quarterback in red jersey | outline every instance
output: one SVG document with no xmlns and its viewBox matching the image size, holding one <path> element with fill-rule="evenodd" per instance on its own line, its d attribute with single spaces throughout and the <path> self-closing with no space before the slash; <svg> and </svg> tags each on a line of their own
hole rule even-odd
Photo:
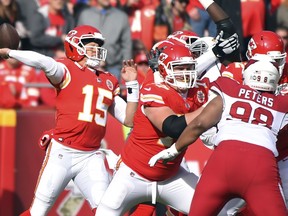
<svg viewBox="0 0 288 216">
<path fill-rule="evenodd" d="M 196 110 L 203 105 L 207 99 L 207 89 L 201 83 L 197 83 L 196 62 L 188 48 L 182 45 L 173 45 L 164 49 L 158 58 L 159 70 L 164 82 L 158 84 L 154 83 L 146 84 L 140 91 L 140 102 L 134 118 L 134 127 L 121 153 L 121 157 L 118 163 L 118 168 L 98 207 L 96 215 L 121 215 L 137 204 L 145 202 L 150 202 L 154 203 L 159 202 L 165 205 L 169 205 L 183 213 L 188 213 L 189 207 L 198 178 L 195 174 L 189 172 L 180 166 L 184 153 L 182 153 L 178 160 L 165 164 L 161 164 L 154 168 L 150 168 L 148 164 L 149 158 L 154 154 L 171 145 L 178 137 L 182 130 L 193 117 L 200 112 Z"/>
<path fill-rule="evenodd" d="M 284 216 L 288 214 L 280 188 L 280 180 L 277 165 L 276 157 L 278 154 L 276 147 L 277 134 L 288 111 L 288 96 L 276 96 L 274 93 L 276 90 L 280 76 L 278 64 L 270 57 L 266 55 L 257 55 L 248 61 L 244 70 L 244 82 L 241 84 L 229 78 L 221 77 L 211 84 L 211 88 L 217 95 L 189 125 L 188 125 L 174 145 L 152 157 L 149 161 L 150 166 L 158 166 L 159 163 L 164 164 L 170 163 L 172 159 L 177 160 L 189 145 L 193 144 L 203 132 L 217 124 L 219 131 L 216 137 L 215 143 L 216 147 L 204 168 L 202 175 L 197 185 L 190 209 L 189 215 L 193 216 L 198 215 L 204 216 L 217 215 L 225 203 L 232 198 L 239 197 L 243 198 L 248 204 L 255 215 L 275 215 Z"/>
<path fill-rule="evenodd" d="M 119 85 L 117 79 L 110 73 L 97 69 L 101 62 L 106 60 L 107 50 L 101 47 L 105 41 L 98 29 L 90 26 L 83 25 L 75 28 L 68 33 L 65 40 L 65 51 L 67 58 L 56 60 L 31 51 L 10 50 L 6 48 L 0 50 L 0 56 L 4 58 L 14 58 L 28 65 L 42 69 L 51 83 L 57 89 L 56 108 L 56 125 L 51 135 L 52 139 L 46 151 L 46 156 L 39 177 L 33 202 L 29 210 L 25 211 L 22 215 L 46 215 L 58 196 L 69 182 L 72 179 L 95 212 L 100 200 L 110 181 L 110 177 L 104 163 L 105 155 L 100 149 L 99 151 L 101 141 L 105 134 L 108 112 L 114 116 L 120 122 L 129 127 L 133 127 L 133 117 L 138 104 L 139 90 L 137 79 L 137 74 L 133 60 L 123 61 L 122 76 L 128 90 L 127 97 L 127 104 L 119 95 Z"/>
</svg>

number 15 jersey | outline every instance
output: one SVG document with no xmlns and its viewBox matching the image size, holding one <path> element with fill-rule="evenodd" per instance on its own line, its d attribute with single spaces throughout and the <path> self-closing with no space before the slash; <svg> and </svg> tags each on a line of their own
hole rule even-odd
<svg viewBox="0 0 288 216">
<path fill-rule="evenodd" d="M 115 96 L 119 94 L 120 89 L 117 79 L 111 73 L 96 70 L 92 70 L 86 67 L 82 68 L 71 60 L 67 59 L 57 60 L 65 65 L 65 74 L 62 82 L 57 87 L 56 107 L 57 111 L 56 116 L 56 126 L 53 138 L 62 144 L 72 148 L 88 151 L 94 150 L 100 147 L 100 143 L 105 134 L 108 111 L 109 108 L 112 104 Z"/>
</svg>

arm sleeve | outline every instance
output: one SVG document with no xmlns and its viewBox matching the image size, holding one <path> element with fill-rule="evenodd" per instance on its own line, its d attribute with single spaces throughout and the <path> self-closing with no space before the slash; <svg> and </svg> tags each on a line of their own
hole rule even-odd
<svg viewBox="0 0 288 216">
<path fill-rule="evenodd" d="M 110 114 L 114 117 L 122 124 L 124 124 L 124 121 L 126 117 L 126 111 L 127 103 L 119 96 L 115 96 L 113 104 L 110 106 L 109 110 Z"/>
<path fill-rule="evenodd" d="M 179 117 L 175 115 L 170 115 L 163 121 L 162 128 L 163 133 L 173 138 L 179 138 L 179 137 L 185 128 L 186 128 L 187 124 L 185 119 L 185 115 L 179 116 Z"/>
<path fill-rule="evenodd" d="M 12 50 L 9 52 L 9 56 L 25 64 L 35 68 L 38 68 L 44 71 L 46 75 L 53 84 L 59 84 L 63 78 L 64 74 L 64 65 L 60 63 L 59 63 L 52 58 L 38 53 L 36 52 L 30 51 Z"/>
<path fill-rule="evenodd" d="M 199 77 L 203 76 L 206 71 L 205 70 L 211 66 L 211 65 L 216 63 L 218 60 L 218 59 L 215 55 L 212 50 L 210 50 L 204 53 L 196 59 L 197 63 L 197 76 Z"/>
</svg>

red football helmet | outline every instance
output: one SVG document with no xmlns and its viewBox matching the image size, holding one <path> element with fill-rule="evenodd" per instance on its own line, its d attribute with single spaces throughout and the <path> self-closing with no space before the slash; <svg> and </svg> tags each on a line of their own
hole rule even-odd
<svg viewBox="0 0 288 216">
<path fill-rule="evenodd" d="M 168 39 L 164 40 L 158 42 L 153 45 L 152 50 L 156 50 L 156 48 L 160 49 L 162 48 L 169 47 L 175 45 L 175 43 L 174 43 L 170 40 L 166 40 Z"/>
<path fill-rule="evenodd" d="M 256 54 L 264 54 L 268 55 L 273 59 L 279 64 L 280 73 L 281 75 L 286 61 L 286 54 L 284 44 L 282 38 L 275 33 L 271 31 L 262 31 L 258 33 L 253 35 L 250 40 L 248 44 L 248 46 L 246 54 L 247 58 L 249 59 Z"/>
<path fill-rule="evenodd" d="M 181 31 L 176 31 L 171 34 L 167 37 L 168 40 L 172 40 L 172 42 L 175 41 L 173 42 L 177 44 L 179 43 L 183 44 L 188 47 L 200 37 L 195 33 L 191 31 L 183 30 Z"/>
<path fill-rule="evenodd" d="M 91 62 L 91 66 L 97 66 L 100 62 L 101 61 L 105 61 L 107 53 L 106 49 L 101 47 L 104 43 L 105 38 L 102 35 L 99 30 L 91 26 L 87 25 L 83 25 L 75 28 L 68 33 L 65 39 L 64 45 L 65 51 L 66 56 L 70 59 L 75 61 L 79 61 L 83 59 L 85 55 L 88 59 L 87 61 L 88 65 L 88 67 Z M 85 45 L 90 42 L 95 42 L 100 46 L 85 46 Z M 90 51 L 89 53 L 93 53 L 94 54 L 87 54 L 87 50 L 91 50 Z"/>
<path fill-rule="evenodd" d="M 186 90 L 195 86 L 197 77 L 196 66 L 196 61 L 193 56 L 193 55 L 188 48 L 182 45 L 174 45 L 165 48 L 161 53 L 158 60 L 159 67 L 159 71 L 165 82 L 170 85 L 180 90 Z"/>
</svg>

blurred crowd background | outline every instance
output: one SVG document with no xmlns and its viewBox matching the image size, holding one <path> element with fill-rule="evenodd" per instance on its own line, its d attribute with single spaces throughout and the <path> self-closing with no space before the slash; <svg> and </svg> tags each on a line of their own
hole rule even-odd
<svg viewBox="0 0 288 216">
<path fill-rule="evenodd" d="M 101 67 L 115 75 L 121 84 L 120 73 L 123 60 L 133 58 L 138 66 L 139 82 L 142 82 L 148 69 L 148 61 L 146 55 L 155 43 L 166 38 L 170 34 L 175 31 L 186 30 L 194 31 L 199 36 L 210 36 L 215 37 L 217 32 L 215 24 L 201 5 L 198 0 L 65 0 L 0 0 L 0 24 L 9 23 L 15 27 L 21 39 L 21 43 L 19 49 L 36 51 L 56 59 L 65 57 L 63 45 L 66 35 L 73 27 L 80 25 L 92 25 L 101 31 L 106 40 L 104 46 L 108 51 L 106 62 Z M 214 0 L 228 13 L 237 29 L 238 34 L 240 38 L 242 58 L 246 59 L 245 53 L 248 41 L 252 35 L 262 30 L 269 30 L 274 31 L 281 36 L 286 44 L 288 39 L 288 0 Z M 54 107 L 56 93 L 42 72 L 20 63 L 13 59 L 0 60 L 0 108 L 15 108 L 47 106 Z"/>
</svg>

